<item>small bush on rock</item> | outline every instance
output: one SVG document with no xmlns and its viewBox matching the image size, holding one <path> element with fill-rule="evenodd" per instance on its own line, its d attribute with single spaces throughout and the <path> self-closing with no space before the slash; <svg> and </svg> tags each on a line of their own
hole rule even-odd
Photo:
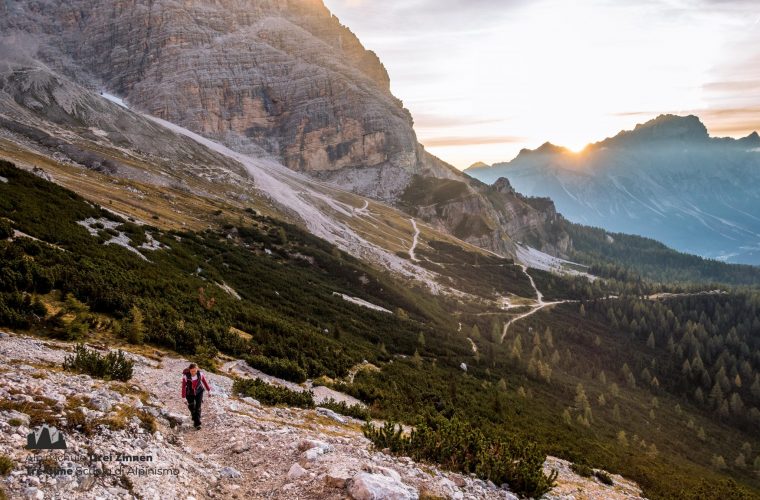
<svg viewBox="0 0 760 500">
<path fill-rule="evenodd" d="M 594 471 L 594 476 L 602 483 L 606 485 L 611 486 L 614 484 L 612 479 L 610 475 L 603 471 Z"/>
<path fill-rule="evenodd" d="M 5 455 L 0 455 L 0 476 L 7 476 L 13 470 L 15 466 L 15 462 L 9 457 Z"/>
<path fill-rule="evenodd" d="M 583 477 L 591 477 L 594 472 L 588 465 L 580 463 L 573 463 L 571 466 L 571 470 L 576 474 Z"/>
<path fill-rule="evenodd" d="M 97 352 L 86 348 L 83 344 L 78 344 L 75 349 L 74 354 L 66 357 L 63 365 L 64 369 L 75 372 L 89 375 L 107 380 L 112 380 L 127 381 L 132 377 L 134 361 L 127 359 L 123 351 L 110 352 L 104 356 Z"/>
</svg>

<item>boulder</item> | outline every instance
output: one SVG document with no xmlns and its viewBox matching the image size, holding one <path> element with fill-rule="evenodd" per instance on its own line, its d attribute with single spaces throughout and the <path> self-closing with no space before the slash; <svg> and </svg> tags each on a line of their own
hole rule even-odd
<svg viewBox="0 0 760 500">
<path fill-rule="evenodd" d="M 339 423 L 344 424 L 349 420 L 347 418 L 327 408 L 319 407 L 316 409 L 317 413 L 321 415 L 331 419 Z"/>
<path fill-rule="evenodd" d="M 287 476 L 291 480 L 295 480 L 299 479 L 308 474 L 308 471 L 302 467 L 299 463 L 294 463 L 289 470 Z"/>
<path fill-rule="evenodd" d="M 226 466 L 221 468 L 219 472 L 219 476 L 223 478 L 238 479 L 242 477 L 242 474 L 238 470 L 231 467 Z"/>
<path fill-rule="evenodd" d="M 299 443 L 299 450 L 303 451 L 303 457 L 308 461 L 314 461 L 320 456 L 333 451 L 333 447 L 329 444 L 322 441 L 309 439 L 305 439 Z"/>
<path fill-rule="evenodd" d="M 337 467 L 333 467 L 335 468 L 330 469 L 325 476 L 325 481 L 327 486 L 332 488 L 343 489 L 348 485 L 353 474 L 348 469 Z"/>
<path fill-rule="evenodd" d="M 349 493 L 354 500 L 417 500 L 419 497 L 417 490 L 391 477 L 385 475 L 362 472 L 355 477 L 350 488 Z"/>
</svg>

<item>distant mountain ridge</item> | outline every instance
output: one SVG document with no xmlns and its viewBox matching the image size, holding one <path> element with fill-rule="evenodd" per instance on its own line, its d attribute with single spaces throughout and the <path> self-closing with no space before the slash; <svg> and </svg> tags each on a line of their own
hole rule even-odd
<svg viewBox="0 0 760 500">
<path fill-rule="evenodd" d="M 737 263 L 760 264 L 760 135 L 756 132 L 740 139 L 711 137 L 703 123 L 695 116 L 662 115 L 630 130 L 590 145 L 579 154 L 548 142 L 534 150 L 523 149 L 511 162 L 494 164 L 490 167 L 468 168 L 466 173 L 486 183 L 492 183 L 501 177 L 507 177 L 517 191 L 530 196 L 548 196 L 555 202 L 559 212 L 572 221 L 615 231 L 637 234 L 657 239 L 678 250 Z"/>
</svg>

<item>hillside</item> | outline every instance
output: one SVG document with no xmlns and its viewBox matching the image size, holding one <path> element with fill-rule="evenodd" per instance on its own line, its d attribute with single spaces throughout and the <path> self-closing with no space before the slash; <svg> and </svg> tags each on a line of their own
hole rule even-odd
<svg viewBox="0 0 760 500">
<path fill-rule="evenodd" d="M 760 177 L 760 137 L 755 133 L 739 140 L 710 137 L 704 125 L 694 116 L 683 117 L 665 115 L 587 147 L 579 154 L 549 143 L 533 151 L 524 150 L 512 161 L 487 167 L 470 168 L 465 172 L 482 181 L 492 183 L 505 176 L 519 192 L 531 196 L 548 196 L 556 203 L 558 211 L 571 221 L 613 232 L 640 235 L 660 241 L 679 251 L 732 263 L 759 264 L 760 220 L 755 215 L 760 204 L 760 192 L 757 188 Z"/>
<path fill-rule="evenodd" d="M 129 354 L 135 365 L 135 374 L 128 384 L 67 374 L 60 369 L 70 345 L 15 336 L 0 332 L 0 358 L 3 364 L 2 375 L 13 384 L 12 391 L 5 391 L 0 423 L 6 433 L 0 443 L 0 456 L 13 458 L 14 472 L 5 484 L 9 496 L 76 495 L 108 499 L 125 497 L 176 499 L 195 497 L 289 498 L 293 497 L 328 498 L 347 495 L 353 498 L 371 498 L 369 494 L 394 495 L 399 498 L 472 496 L 485 499 L 513 499 L 517 497 L 487 482 L 374 450 L 360 430 L 361 421 L 341 416 L 324 408 L 313 410 L 268 407 L 251 398 L 242 398 L 234 394 L 232 374 L 240 361 L 228 361 L 218 374 L 208 374 L 213 393 L 206 412 L 206 429 L 199 433 L 190 428 L 177 392 L 178 375 L 188 362 L 159 351 L 146 355 Z M 31 465 L 41 456 L 18 448 L 31 428 L 52 415 L 54 408 L 38 410 L 19 402 L 28 394 L 36 394 L 37 401 L 60 401 L 70 422 L 64 430 L 71 459 L 62 459 L 64 452 L 48 452 L 46 463 Z M 567 462 L 550 457 L 544 468 L 561 472 L 557 489 L 546 500 L 561 498 L 569 491 L 580 492 L 586 497 L 633 498 L 641 494 L 635 485 L 616 475 L 612 487 L 573 474 Z M 111 475 L 63 474 L 63 470 L 86 470 L 111 471 Z M 117 462 L 124 457 L 150 457 L 150 462 Z M 54 485 L 43 480 L 48 475 L 58 478 Z M 74 450 L 90 450 L 90 455 L 77 455 Z M 110 463 L 101 457 L 114 457 Z"/>
<path fill-rule="evenodd" d="M 373 417 L 418 425 L 442 426 L 441 416 L 466 421 L 488 441 L 511 440 L 515 456 L 524 456 L 526 470 L 509 472 L 514 492 L 533 484 L 547 454 L 605 469 L 638 481 L 648 498 L 723 498 L 726 492 L 750 499 L 757 490 L 724 482 L 729 477 L 749 488 L 759 488 L 753 470 L 757 451 L 757 339 L 752 335 L 758 304 L 757 292 L 704 293 L 657 287 L 633 280 L 609 283 L 522 269 L 506 261 L 435 242 L 416 257 L 450 270 L 449 277 L 458 288 L 470 287 L 468 295 L 432 294 L 393 275 L 381 273 L 294 226 L 255 214 L 199 232 L 168 230 L 134 223 L 104 210 L 39 177 L 4 165 L 0 174 L 0 216 L 12 224 L 16 239 L 2 242 L 0 325 L 47 338 L 103 343 L 141 352 L 178 352 L 210 369 L 223 370 L 231 356 L 300 380 L 307 378 L 360 400 Z M 378 370 L 352 370 L 366 360 Z M 684 377 L 681 362 L 688 359 L 689 375 Z M 41 214 L 58 213 L 55 221 Z M 446 466 L 459 471 L 457 461 Z M 424 453 L 412 447 L 407 454 Z"/>
</svg>

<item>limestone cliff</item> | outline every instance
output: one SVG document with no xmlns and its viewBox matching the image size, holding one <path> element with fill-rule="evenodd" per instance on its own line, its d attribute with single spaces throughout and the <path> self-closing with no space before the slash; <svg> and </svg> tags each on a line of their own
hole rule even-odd
<svg viewBox="0 0 760 500">
<path fill-rule="evenodd" d="M 54 0 L 20 0 L 0 2 L 0 33 L 7 39 L 21 40 L 23 46 L 55 70 L 94 90 L 104 89 L 124 97 L 131 106 L 222 142 L 239 151 L 275 158 L 292 169 L 370 197 L 395 203 L 403 198 L 412 213 L 423 203 L 408 198 L 415 178 L 447 179 L 465 186 L 466 197 L 452 202 L 441 214 L 418 211 L 430 223 L 494 251 L 511 252 L 511 239 L 529 233 L 546 250 L 560 247 L 548 227 L 540 222 L 551 218 L 517 197 L 494 196 L 489 189 L 428 154 L 417 141 L 411 115 L 390 92 L 389 75 L 376 55 L 365 49 L 355 35 L 327 10 L 321 0 L 73 0 L 65 3 Z"/>
</svg>

